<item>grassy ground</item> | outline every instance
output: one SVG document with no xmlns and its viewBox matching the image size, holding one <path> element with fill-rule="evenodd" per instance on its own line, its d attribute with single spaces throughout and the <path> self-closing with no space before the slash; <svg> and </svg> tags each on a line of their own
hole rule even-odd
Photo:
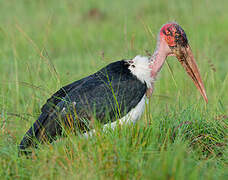
<svg viewBox="0 0 228 180">
<path fill-rule="evenodd" d="M 227 11 L 228 1 L 224 0 L 217 1 L 211 0 L 200 2 L 196 0 L 189 1 L 177 0 L 173 1 L 167 0 L 154 1 L 146 0 L 118 1 L 48 0 L 36 0 L 6 1 L 0 0 L 0 135 L 0 179 L 92 179 L 104 179 L 108 177 L 115 179 L 224 179 L 228 177 L 228 150 L 227 145 L 228 111 L 228 52 L 228 15 Z M 202 74 L 202 78 L 205 84 L 209 100 L 208 105 L 203 101 L 193 84 L 175 58 L 169 58 L 162 71 L 155 85 L 155 90 L 143 116 L 136 126 L 127 126 L 105 133 L 98 130 L 94 137 L 87 140 L 81 137 L 70 136 L 53 144 L 43 146 L 29 159 L 17 156 L 17 146 L 23 135 L 39 115 L 40 109 L 48 97 L 62 86 L 88 75 L 111 62 L 126 58 L 132 58 L 138 54 L 147 55 L 146 51 L 153 52 L 156 42 L 157 33 L 161 25 L 169 21 L 177 21 L 185 29 Z"/>
</svg>

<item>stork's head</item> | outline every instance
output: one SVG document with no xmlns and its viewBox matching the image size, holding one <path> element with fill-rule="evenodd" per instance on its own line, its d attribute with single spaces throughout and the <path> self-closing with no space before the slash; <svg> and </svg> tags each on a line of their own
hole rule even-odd
<svg viewBox="0 0 228 180">
<path fill-rule="evenodd" d="M 203 83 L 201 79 L 200 74 L 198 69 L 192 52 L 189 43 L 188 45 L 188 40 L 186 35 L 184 31 L 181 27 L 181 26 L 176 23 L 169 23 L 162 26 L 159 36 L 160 38 L 160 47 L 162 51 L 164 51 L 165 55 L 168 56 L 175 56 L 182 65 L 188 74 L 192 79 L 197 88 L 207 103 L 208 101 Z"/>
</svg>

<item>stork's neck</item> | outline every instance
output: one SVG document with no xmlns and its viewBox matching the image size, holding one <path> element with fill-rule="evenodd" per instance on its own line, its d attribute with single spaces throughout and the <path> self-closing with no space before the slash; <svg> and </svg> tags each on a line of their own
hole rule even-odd
<svg viewBox="0 0 228 180">
<path fill-rule="evenodd" d="M 146 94 L 146 95 L 148 98 L 151 97 L 151 96 L 153 92 L 153 83 L 156 78 L 157 75 L 161 69 L 165 61 L 167 56 L 167 51 L 166 53 L 162 47 L 158 44 L 158 45 L 154 53 L 150 59 L 149 65 L 150 73 L 150 79 L 152 79 L 151 84 L 148 88 Z"/>
<path fill-rule="evenodd" d="M 163 53 L 157 52 L 156 51 L 152 57 L 151 56 L 151 61 L 149 66 L 151 70 L 151 77 L 153 77 L 155 79 L 157 75 L 160 71 L 164 63 L 167 56 Z"/>
<path fill-rule="evenodd" d="M 154 80 L 155 79 L 157 75 L 160 71 L 166 59 L 170 52 L 170 50 L 166 43 L 163 43 L 165 42 L 161 40 L 161 42 L 159 41 L 157 45 L 157 47 L 154 53 L 150 59 L 150 65 L 149 65 L 151 72 L 151 76 Z"/>
</svg>

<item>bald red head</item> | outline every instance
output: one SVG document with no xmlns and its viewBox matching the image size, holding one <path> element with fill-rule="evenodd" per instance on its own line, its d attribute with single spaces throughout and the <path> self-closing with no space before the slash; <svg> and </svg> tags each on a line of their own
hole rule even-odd
<svg viewBox="0 0 228 180">
<path fill-rule="evenodd" d="M 162 27 L 160 31 L 160 38 L 164 38 L 167 43 L 171 48 L 176 47 L 177 47 L 178 44 L 183 47 L 186 47 L 188 43 L 188 41 L 186 35 L 184 31 L 181 27 L 181 26 L 176 23 L 168 23 L 163 26 Z"/>
</svg>

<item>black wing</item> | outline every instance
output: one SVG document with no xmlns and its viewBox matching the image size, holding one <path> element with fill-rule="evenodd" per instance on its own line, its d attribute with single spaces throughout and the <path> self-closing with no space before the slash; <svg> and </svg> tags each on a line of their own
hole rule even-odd
<svg viewBox="0 0 228 180">
<path fill-rule="evenodd" d="M 60 134 L 62 129 L 58 122 L 58 117 L 64 120 L 65 124 L 68 124 L 70 114 L 76 126 L 80 125 L 80 127 L 88 127 L 85 123 L 94 118 L 103 123 L 107 123 L 109 121 L 113 121 L 124 116 L 125 115 L 140 102 L 146 91 L 146 84 L 141 82 L 132 74 L 128 68 L 129 64 L 123 60 L 112 63 L 94 74 L 73 83 L 62 88 L 53 95 L 42 108 L 42 112 L 40 116 L 27 133 L 26 137 L 36 137 L 36 139 L 40 140 L 43 133 L 47 134 L 53 138 L 58 134 Z M 23 149 L 32 144 L 27 138 L 24 138 L 21 143 L 21 148 Z"/>
</svg>

